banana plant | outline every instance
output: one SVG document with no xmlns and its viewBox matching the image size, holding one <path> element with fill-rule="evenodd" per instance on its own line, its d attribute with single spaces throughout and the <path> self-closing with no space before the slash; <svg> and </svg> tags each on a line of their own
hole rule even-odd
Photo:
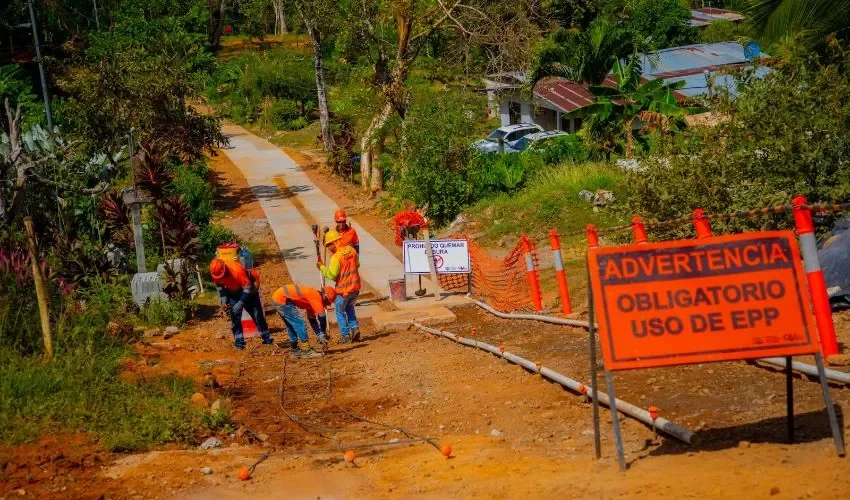
<svg viewBox="0 0 850 500">
<path fill-rule="evenodd" d="M 688 115 L 706 112 L 706 107 L 683 105 L 677 101 L 675 91 L 684 87 L 686 83 L 682 81 L 667 83 L 660 79 L 649 81 L 643 81 L 641 67 L 637 56 L 632 56 L 625 61 L 617 60 L 612 70 L 615 81 L 615 86 L 591 86 L 588 91 L 596 97 L 596 102 L 572 112 L 562 115 L 566 118 L 593 116 L 602 123 L 617 125 L 622 131 L 626 141 L 626 156 L 631 159 L 634 154 L 634 133 L 639 121 L 643 126 L 649 128 L 660 128 L 664 133 L 671 130 L 671 120 L 681 119 Z"/>
</svg>

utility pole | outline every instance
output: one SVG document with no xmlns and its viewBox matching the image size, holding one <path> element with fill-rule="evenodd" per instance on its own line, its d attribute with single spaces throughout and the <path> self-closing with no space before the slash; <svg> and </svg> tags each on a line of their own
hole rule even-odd
<svg viewBox="0 0 850 500">
<path fill-rule="evenodd" d="M 53 124 L 47 85 L 45 72 L 42 57 L 38 35 L 38 31 L 34 7 L 33 0 L 28 0 L 28 4 L 31 20 L 31 25 L 36 53 L 36 58 L 38 62 L 44 102 L 47 121 L 48 132 L 52 135 L 53 133 Z"/>
</svg>

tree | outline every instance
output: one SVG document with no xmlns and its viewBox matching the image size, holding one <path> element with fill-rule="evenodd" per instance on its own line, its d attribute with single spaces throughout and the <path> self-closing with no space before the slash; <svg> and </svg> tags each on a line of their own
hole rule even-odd
<svg viewBox="0 0 850 500">
<path fill-rule="evenodd" d="M 742 0 L 741 10 L 746 14 L 758 33 L 768 42 L 788 41 L 799 38 L 803 45 L 808 48 L 823 47 L 829 34 L 835 34 L 839 39 L 846 40 L 850 37 L 850 0 Z"/>
<path fill-rule="evenodd" d="M 209 16 L 208 41 L 210 46 L 214 51 L 219 49 L 221 37 L 223 33 L 226 10 L 226 6 L 227 0 L 207 0 L 210 15 Z"/>
<path fill-rule="evenodd" d="M 689 24 L 690 12 L 679 0 L 628 0 L 624 9 L 625 17 L 623 24 L 624 29 L 633 32 L 637 38 L 644 40 L 647 45 L 653 49 L 661 49 L 693 44 L 698 41 L 699 35 L 698 30 Z"/>
<path fill-rule="evenodd" d="M 335 18 L 335 3 L 331 0 L 295 0 L 295 5 L 304 23 L 312 42 L 314 68 L 322 139 L 325 151 L 331 152 L 334 148 L 334 139 L 331 131 L 329 110 L 328 108 L 327 87 L 325 79 L 323 60 L 323 40 L 327 33 L 333 29 Z"/>
<path fill-rule="evenodd" d="M 275 35 L 280 35 L 287 34 L 288 30 L 286 22 L 286 18 L 285 5 L 283 0 L 272 0 L 272 5 L 274 10 L 275 16 Z"/>
<path fill-rule="evenodd" d="M 152 6 L 128 3 L 108 31 L 91 34 L 87 50 L 77 58 L 57 84 L 69 95 L 66 105 L 66 118 L 80 139 L 81 152 L 87 157 L 100 153 L 109 153 L 126 144 L 129 127 L 135 127 L 140 142 L 153 143 L 185 161 L 200 158 L 206 152 L 213 153 L 216 146 L 224 141 L 218 120 L 199 113 L 186 102 L 200 89 L 202 75 L 212 68 L 215 61 L 204 45 L 203 10 L 184 10 L 179 14 L 148 11 Z M 145 17 L 156 12 L 164 15 L 154 18 Z"/>
<path fill-rule="evenodd" d="M 850 200 L 850 136 L 846 133 L 850 118 L 850 99 L 846 90 L 850 84 L 850 54 L 836 43 L 829 43 L 818 56 L 810 52 L 803 57 L 787 59 L 762 78 L 754 78 L 749 70 L 736 75 L 736 96 L 717 92 L 711 109 L 726 118 L 712 127 L 689 127 L 679 135 L 677 154 L 655 159 L 651 157 L 640 160 L 646 168 L 629 175 L 628 211 L 661 220 L 676 217 L 698 206 L 713 214 L 788 203 L 794 195 L 803 194 L 812 202 L 844 203 Z M 718 231 L 758 230 L 766 218 L 738 218 L 711 224 Z M 782 216 L 768 219 L 778 227 L 793 227 L 793 218 Z"/>
<path fill-rule="evenodd" d="M 498 33 L 497 26 L 483 10 L 487 3 L 483 0 L 465 3 L 460 0 L 447 1 L 441 0 L 382 0 L 371 2 L 354 0 L 344 6 L 343 18 L 355 24 L 349 29 L 358 33 L 358 37 L 375 53 L 375 84 L 378 95 L 378 106 L 360 139 L 361 159 L 361 184 L 365 190 L 375 193 L 383 188 L 383 173 L 374 156 L 383 141 L 385 126 L 394 112 L 403 120 L 409 104 L 410 94 L 406 84 L 412 66 L 422 51 L 442 29 L 456 30 L 465 36 L 483 41 L 490 35 Z"/>
<path fill-rule="evenodd" d="M 674 91 L 685 86 L 684 80 L 666 84 L 661 78 L 642 83 L 640 63 L 637 56 L 629 58 L 625 64 L 619 60 L 615 62 L 612 72 L 616 80 L 616 87 L 600 86 L 590 86 L 589 91 L 597 98 L 596 102 L 585 107 L 564 115 L 567 118 L 594 116 L 603 123 L 607 122 L 620 129 L 626 141 L 625 155 L 629 158 L 634 157 L 634 131 L 637 121 L 641 122 L 647 127 L 660 129 L 664 132 L 672 130 L 671 120 L 679 119 L 688 115 L 708 111 L 704 108 L 695 106 L 683 106 L 677 103 Z"/>
<path fill-rule="evenodd" d="M 628 30 L 603 18 L 593 21 L 584 31 L 562 30 L 557 31 L 537 54 L 531 74 L 530 82 L 532 86 L 544 78 L 551 76 L 558 76 L 576 82 L 598 85 L 603 82 L 615 62 L 641 49 L 645 46 Z"/>
</svg>

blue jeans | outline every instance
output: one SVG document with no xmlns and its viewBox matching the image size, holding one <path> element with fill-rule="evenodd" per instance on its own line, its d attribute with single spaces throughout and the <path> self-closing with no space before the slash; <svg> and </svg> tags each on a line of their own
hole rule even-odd
<svg viewBox="0 0 850 500">
<path fill-rule="evenodd" d="M 294 304 L 288 302 L 282 306 L 275 304 L 278 313 L 282 319 L 286 327 L 290 343 L 305 342 L 309 341 L 306 329 L 306 325 L 298 309 Z"/>
<path fill-rule="evenodd" d="M 355 301 L 359 295 L 359 291 L 351 292 L 346 298 L 341 295 L 337 295 L 334 303 L 336 315 L 341 335 L 345 337 L 349 337 L 351 328 L 359 328 L 359 324 L 356 317 L 355 310 Z"/>
<path fill-rule="evenodd" d="M 259 293 L 248 295 L 244 303 L 244 309 L 254 321 L 264 341 L 269 341 L 271 338 L 269 330 L 259 298 Z M 246 347 L 241 319 L 241 311 L 237 312 L 231 308 L 240 300 L 242 292 L 240 291 L 227 294 L 226 301 L 231 307 L 230 313 L 231 323 L 231 328 L 234 338 L 234 346 L 239 349 Z"/>
</svg>

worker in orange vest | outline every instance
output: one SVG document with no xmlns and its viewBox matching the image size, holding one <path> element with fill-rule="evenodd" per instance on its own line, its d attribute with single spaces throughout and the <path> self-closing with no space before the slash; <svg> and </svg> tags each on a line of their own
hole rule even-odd
<svg viewBox="0 0 850 500">
<path fill-rule="evenodd" d="M 317 262 L 317 266 L 325 278 L 335 281 L 335 287 L 336 297 L 334 303 L 335 311 L 341 335 L 340 343 L 344 344 L 360 340 L 360 331 L 355 312 L 355 302 L 361 288 L 361 279 L 359 273 L 359 258 L 356 250 L 351 246 L 342 244 L 342 235 L 334 229 L 325 234 L 325 245 L 333 254 L 326 267 L 322 262 Z"/>
<path fill-rule="evenodd" d="M 284 322 L 288 333 L 291 348 L 290 355 L 294 358 L 310 358 L 322 356 L 310 347 L 305 323 L 298 309 L 305 310 L 309 322 L 320 344 L 327 345 L 329 340 L 327 334 L 327 321 L 325 310 L 335 299 L 336 293 L 333 287 L 327 285 L 324 290 L 325 294 L 320 293 L 317 289 L 301 284 L 295 283 L 278 288 L 273 294 L 272 298 L 274 306 Z"/>
<path fill-rule="evenodd" d="M 347 245 L 353 247 L 359 255 L 360 251 L 358 234 L 354 228 L 347 223 L 347 216 L 344 210 L 339 209 L 335 212 L 334 217 L 336 224 L 336 230 L 342 237 L 342 241 L 341 245 Z"/>
<path fill-rule="evenodd" d="M 259 288 L 260 284 L 259 275 L 254 269 L 247 269 L 240 263 L 233 261 L 225 261 L 215 257 L 210 264 L 210 273 L 220 296 L 222 312 L 229 312 L 235 348 L 241 350 L 246 347 L 241 320 L 243 308 L 251 316 L 260 332 L 264 345 L 273 343 L 260 301 L 259 294 Z"/>
</svg>

